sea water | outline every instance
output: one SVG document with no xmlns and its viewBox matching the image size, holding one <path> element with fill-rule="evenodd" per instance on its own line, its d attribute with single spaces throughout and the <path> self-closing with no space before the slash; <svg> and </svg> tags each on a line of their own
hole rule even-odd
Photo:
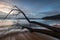
<svg viewBox="0 0 60 40">
<path fill-rule="evenodd" d="M 7 19 L 3 20 L 0 20 L 0 25 L 12 25 L 18 23 L 24 25 L 26 25 L 31 24 L 25 19 L 17 19 L 19 20 L 14 19 L 10 20 L 11 19 Z M 59 24 L 60 24 L 60 20 L 49 20 L 37 19 L 30 19 L 30 21 L 35 21 L 41 23 L 47 24 L 48 25 Z"/>
</svg>

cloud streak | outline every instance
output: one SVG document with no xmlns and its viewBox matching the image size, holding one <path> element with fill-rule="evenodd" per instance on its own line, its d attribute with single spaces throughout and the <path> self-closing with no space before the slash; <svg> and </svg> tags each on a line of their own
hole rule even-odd
<svg viewBox="0 0 60 40">
<path fill-rule="evenodd" d="M 60 10 L 60 0 L 0 0 L 1 1 L 7 2 L 11 4 L 16 5 L 21 9 L 29 16 L 36 17 L 34 16 L 39 17 L 42 16 L 40 15 L 44 16 L 48 14 L 48 15 L 52 14 L 50 15 L 59 14 Z M 55 12 L 56 12 L 56 13 L 55 14 Z M 43 14 L 42 15 L 42 13 L 43 13 Z M 37 15 L 38 15 L 39 16 L 37 16 Z"/>
</svg>

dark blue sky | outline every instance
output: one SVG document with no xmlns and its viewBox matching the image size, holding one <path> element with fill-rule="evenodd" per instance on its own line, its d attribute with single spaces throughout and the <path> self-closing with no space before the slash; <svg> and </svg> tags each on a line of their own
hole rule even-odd
<svg viewBox="0 0 60 40">
<path fill-rule="evenodd" d="M 43 17 L 47 15 L 51 15 L 60 14 L 60 0 L 0 0 L 1 1 L 7 2 L 12 4 L 15 5 L 16 5 L 21 9 L 27 14 L 30 14 L 32 17 Z M 37 16 L 37 15 L 38 15 L 39 16 Z"/>
</svg>

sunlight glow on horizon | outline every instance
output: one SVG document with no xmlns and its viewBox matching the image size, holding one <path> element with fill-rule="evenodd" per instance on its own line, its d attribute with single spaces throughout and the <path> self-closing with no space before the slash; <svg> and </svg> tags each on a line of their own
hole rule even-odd
<svg viewBox="0 0 60 40">
<path fill-rule="evenodd" d="M 11 12 L 9 11 L 14 7 L 9 4 L 7 4 L 3 2 L 4 3 L 0 3 L 0 11 L 7 13 Z"/>
</svg>

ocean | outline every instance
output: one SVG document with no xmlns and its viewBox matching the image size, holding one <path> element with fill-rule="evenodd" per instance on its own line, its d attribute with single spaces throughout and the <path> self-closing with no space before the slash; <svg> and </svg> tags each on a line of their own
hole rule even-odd
<svg viewBox="0 0 60 40">
<path fill-rule="evenodd" d="M 11 19 L 13 20 L 7 19 L 3 20 L 0 20 L 0 26 L 5 25 L 12 25 L 18 23 L 22 25 L 26 25 L 31 24 L 25 19 L 18 19 L 20 20 Z M 30 19 L 30 21 L 34 21 L 42 23 L 49 25 L 60 24 L 60 20 L 48 20 L 36 19 Z"/>
</svg>

